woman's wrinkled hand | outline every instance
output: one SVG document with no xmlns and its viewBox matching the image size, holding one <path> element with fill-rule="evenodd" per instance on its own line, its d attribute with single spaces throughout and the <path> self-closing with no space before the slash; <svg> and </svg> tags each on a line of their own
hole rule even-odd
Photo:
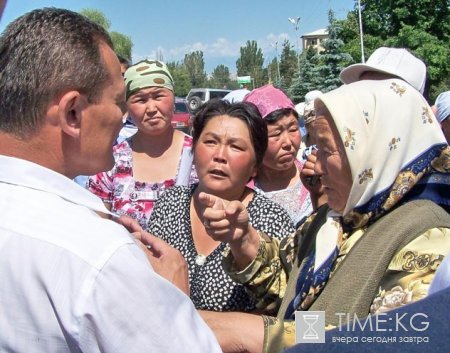
<svg viewBox="0 0 450 353">
<path fill-rule="evenodd" d="M 315 164 L 317 160 L 317 150 L 313 150 L 308 156 L 306 161 L 300 173 L 300 177 L 303 185 L 309 190 L 314 208 L 316 209 L 327 202 L 326 196 L 324 192 L 320 177 L 314 170 Z"/>
</svg>

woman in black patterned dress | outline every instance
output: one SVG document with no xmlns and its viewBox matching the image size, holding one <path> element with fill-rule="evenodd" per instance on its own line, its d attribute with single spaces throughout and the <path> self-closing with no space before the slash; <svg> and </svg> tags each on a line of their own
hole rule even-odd
<svg viewBox="0 0 450 353">
<path fill-rule="evenodd" d="M 178 186 L 167 190 L 156 203 L 149 224 L 148 231 L 161 238 L 180 251 L 186 259 L 188 265 L 191 297 L 197 309 L 220 311 L 250 311 L 255 309 L 254 302 L 241 285 L 234 282 L 222 269 L 222 254 L 225 249 L 225 244 L 214 240 L 208 235 L 202 214 L 204 209 L 198 198 L 200 191 L 216 195 L 228 200 L 240 200 L 246 207 L 250 217 L 250 221 L 254 228 L 274 237 L 281 238 L 290 234 L 293 230 L 293 225 L 289 216 L 282 207 L 250 189 L 246 185 L 250 179 L 256 175 L 257 168 L 261 164 L 267 145 L 267 128 L 255 106 L 250 103 L 231 103 L 215 100 L 205 104 L 196 115 L 194 121 L 193 140 L 194 161 L 199 179 L 199 183 L 190 187 Z"/>
</svg>

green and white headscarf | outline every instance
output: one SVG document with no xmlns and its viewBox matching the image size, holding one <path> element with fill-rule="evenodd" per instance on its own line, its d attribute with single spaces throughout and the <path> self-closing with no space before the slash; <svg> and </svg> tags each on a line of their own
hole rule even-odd
<svg viewBox="0 0 450 353">
<path fill-rule="evenodd" d="M 152 87 L 161 87 L 166 88 L 174 92 L 174 84 L 172 76 L 169 71 L 166 64 L 160 61 L 154 60 L 143 60 L 128 68 L 124 75 L 125 84 L 126 86 L 126 99 L 138 91 L 145 88 Z"/>
</svg>

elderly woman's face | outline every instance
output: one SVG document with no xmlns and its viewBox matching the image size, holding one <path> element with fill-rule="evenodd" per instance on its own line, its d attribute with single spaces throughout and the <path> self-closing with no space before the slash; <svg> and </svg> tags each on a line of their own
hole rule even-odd
<svg viewBox="0 0 450 353">
<path fill-rule="evenodd" d="M 344 211 L 350 192 L 352 185 L 352 178 L 350 166 L 346 155 L 344 146 L 329 112 L 324 105 L 319 102 L 316 106 L 316 110 L 317 118 L 314 123 L 314 134 L 318 148 L 317 157 L 317 161 L 315 165 L 315 171 L 321 178 L 321 182 L 327 195 L 330 208 L 340 213 Z"/>
<path fill-rule="evenodd" d="M 250 178 L 256 174 L 256 158 L 248 128 L 243 120 L 226 115 L 224 116 L 217 116 L 209 120 L 204 127 L 195 147 L 194 153 L 194 157 L 196 169 L 202 189 L 209 192 L 227 199 L 239 199 L 247 184 Z"/>
</svg>

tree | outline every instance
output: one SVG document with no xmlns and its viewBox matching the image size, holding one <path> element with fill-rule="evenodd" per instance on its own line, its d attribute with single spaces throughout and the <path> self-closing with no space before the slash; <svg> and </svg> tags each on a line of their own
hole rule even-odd
<svg viewBox="0 0 450 353">
<path fill-rule="evenodd" d="M 283 43 L 280 59 L 280 74 L 282 79 L 280 85 L 282 88 L 287 89 L 291 84 L 293 76 L 294 78 L 295 73 L 298 69 L 297 67 L 298 63 L 297 59 L 297 55 L 293 47 L 287 39 Z"/>
<path fill-rule="evenodd" d="M 109 33 L 114 46 L 115 52 L 122 57 L 130 61 L 132 57 L 132 51 L 133 43 L 131 38 L 121 33 L 114 31 L 109 32 Z M 79 13 L 88 18 L 92 21 L 98 24 L 103 27 L 108 32 L 111 25 L 110 22 L 101 11 L 94 9 L 84 8 Z"/>
<path fill-rule="evenodd" d="M 167 62 L 167 66 L 173 78 L 174 82 L 175 96 L 180 97 L 186 97 L 192 87 L 191 84 L 189 73 L 183 64 L 176 62 Z"/>
<path fill-rule="evenodd" d="M 263 66 L 264 60 L 262 50 L 258 46 L 256 41 L 252 40 L 253 41 L 247 41 L 245 46 L 240 48 L 240 56 L 236 62 L 237 72 L 237 76 L 251 76 L 254 81 L 255 88 L 260 86 L 264 84 L 264 73 Z"/>
<path fill-rule="evenodd" d="M 114 49 L 116 53 L 122 57 L 127 59 L 131 61 L 132 53 L 133 42 L 132 42 L 131 38 L 121 33 L 113 31 L 110 32 L 111 39 L 114 44 Z"/>
<path fill-rule="evenodd" d="M 364 46 L 366 59 L 375 49 L 381 46 L 399 47 L 406 48 L 419 58 L 424 61 L 427 66 L 428 80 L 425 97 L 430 97 L 433 102 L 440 91 L 448 90 L 450 71 L 450 10 L 448 0 L 417 0 L 413 1 L 401 0 L 394 1 L 384 0 L 361 0 L 363 8 L 362 15 L 364 38 Z M 345 43 L 344 49 L 352 55 L 355 59 L 360 57 L 359 30 L 357 22 L 357 7 L 356 9 L 348 14 L 346 20 L 341 21 L 341 37 Z"/>
<path fill-rule="evenodd" d="M 219 65 L 213 70 L 210 81 L 211 82 L 210 86 L 213 88 L 226 88 L 230 87 L 231 80 L 230 77 L 230 73 L 229 68 L 224 65 L 220 64 L 222 65 Z"/>
<path fill-rule="evenodd" d="M 293 101 L 297 103 L 304 101 L 304 96 L 310 91 L 318 89 L 319 85 L 319 74 L 317 69 L 318 63 L 318 57 L 317 52 L 315 48 L 311 46 L 306 50 L 304 50 L 300 56 L 300 72 L 297 72 L 288 91 L 288 93 Z"/>
<path fill-rule="evenodd" d="M 278 65 L 277 58 L 274 57 L 270 63 L 268 65 L 266 69 L 267 70 L 267 74 L 268 82 L 270 83 L 274 83 L 274 81 L 277 85 L 279 81 L 278 74 Z"/>
<path fill-rule="evenodd" d="M 431 34 L 415 27 L 407 25 L 402 27 L 397 36 L 391 38 L 386 41 L 386 46 L 401 47 L 405 47 L 410 49 L 415 55 L 423 60 L 427 66 L 427 77 L 428 83 L 425 95 L 431 98 L 432 103 L 439 93 L 449 89 L 450 75 L 450 40 L 440 40 Z"/>
<path fill-rule="evenodd" d="M 207 77 L 206 73 L 204 69 L 205 63 L 204 65 L 203 51 L 195 51 L 185 55 L 183 63 L 189 75 L 190 80 L 192 88 L 196 88 L 203 87 L 207 81 Z"/>
<path fill-rule="evenodd" d="M 108 32 L 111 24 L 110 22 L 101 11 L 94 9 L 85 8 L 80 11 L 80 14 L 86 17 L 92 21 L 103 27 Z"/>
<path fill-rule="evenodd" d="M 340 80 L 339 75 L 343 68 L 353 61 L 352 57 L 347 53 L 343 52 L 342 48 L 344 44 L 342 40 L 338 36 L 338 29 L 333 10 L 329 10 L 328 18 L 329 20 L 328 33 L 329 37 L 325 40 L 323 45 L 325 50 L 318 55 L 320 59 L 321 64 L 316 68 L 321 78 L 321 79 L 318 83 L 318 89 L 324 92 L 332 90 L 338 87 L 342 84 Z"/>
<path fill-rule="evenodd" d="M 433 35 L 439 39 L 444 39 L 450 32 L 449 4 L 448 0 L 398 0 L 394 1 L 390 0 L 362 0 L 363 9 L 362 16 L 365 31 L 370 34 L 376 34 L 384 39 L 397 35 L 404 26 L 411 26 L 425 31 Z"/>
</svg>

